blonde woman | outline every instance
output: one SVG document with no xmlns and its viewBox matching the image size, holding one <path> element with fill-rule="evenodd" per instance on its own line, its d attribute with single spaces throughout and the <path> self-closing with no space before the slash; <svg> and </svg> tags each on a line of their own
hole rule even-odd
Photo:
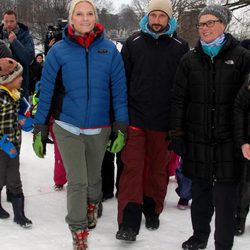
<svg viewBox="0 0 250 250">
<path fill-rule="evenodd" d="M 65 28 L 62 40 L 56 43 L 48 52 L 41 80 L 41 89 L 38 107 L 35 117 L 34 140 L 33 149 L 38 156 L 43 158 L 46 152 L 47 122 L 51 112 L 55 121 L 53 129 L 65 167 L 68 182 L 67 195 L 67 213 L 66 220 L 72 233 L 74 249 L 81 250 L 87 249 L 87 241 L 88 229 L 95 228 L 97 221 L 97 208 L 102 197 L 101 188 L 101 167 L 111 130 L 111 126 L 109 117 L 111 100 L 115 115 L 115 121 L 112 127 L 112 132 L 117 136 L 114 141 L 115 149 L 119 151 L 124 143 L 124 138 L 128 121 L 126 82 L 124 67 L 121 56 L 113 43 L 104 38 L 103 26 L 97 22 L 97 14 L 95 6 L 91 0 L 75 0 L 70 2 L 68 24 Z"/>
</svg>

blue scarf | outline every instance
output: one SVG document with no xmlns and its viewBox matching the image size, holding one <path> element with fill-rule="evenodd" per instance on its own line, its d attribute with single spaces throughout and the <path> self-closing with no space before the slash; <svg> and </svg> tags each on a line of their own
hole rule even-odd
<svg viewBox="0 0 250 250">
<path fill-rule="evenodd" d="M 215 39 L 215 40 L 210 43 L 205 43 L 204 41 L 200 40 L 202 48 L 204 52 L 205 53 L 212 58 L 218 55 L 218 54 L 225 42 L 225 35 L 224 33 L 219 37 Z"/>
<path fill-rule="evenodd" d="M 148 25 L 148 17 L 147 15 L 143 17 L 139 23 L 140 27 L 142 31 L 142 32 L 150 34 L 153 38 L 157 39 L 160 37 L 158 36 L 167 35 L 171 37 L 176 30 L 177 26 L 177 22 L 175 18 L 170 18 L 168 23 L 168 27 L 167 31 L 166 31 L 162 33 L 156 33 L 149 30 Z"/>
</svg>

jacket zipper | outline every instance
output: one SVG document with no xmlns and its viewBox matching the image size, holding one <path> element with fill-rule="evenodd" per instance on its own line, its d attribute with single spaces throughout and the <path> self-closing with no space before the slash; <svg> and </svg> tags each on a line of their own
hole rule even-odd
<svg viewBox="0 0 250 250">
<path fill-rule="evenodd" d="M 89 121 L 88 116 L 89 102 L 90 96 L 89 77 L 89 61 L 88 54 L 89 52 L 87 47 L 86 49 L 86 40 L 84 46 L 85 50 L 86 54 L 85 52 L 86 68 L 86 76 L 87 80 L 86 78 L 87 84 L 87 109 L 86 107 L 87 112 L 87 116 L 85 118 L 85 123 L 87 127 Z"/>
<path fill-rule="evenodd" d="M 89 63 L 88 52 L 88 48 L 85 48 L 86 52 L 86 67 L 87 81 L 87 99 L 89 100 L 90 95 L 89 91 L 90 93 L 89 86 Z"/>
<path fill-rule="evenodd" d="M 211 122 L 212 130 L 212 144 L 213 150 L 212 155 L 213 177 L 214 182 L 216 182 L 216 173 L 215 164 L 216 164 L 214 156 L 215 158 L 216 154 L 216 144 L 214 135 L 215 131 L 215 98 L 216 98 L 215 93 L 216 89 L 215 91 L 215 70 L 214 59 L 215 58 L 211 57 L 212 71 L 212 86 L 213 90 L 212 95 L 212 115 L 211 119 L 212 123 Z"/>
</svg>

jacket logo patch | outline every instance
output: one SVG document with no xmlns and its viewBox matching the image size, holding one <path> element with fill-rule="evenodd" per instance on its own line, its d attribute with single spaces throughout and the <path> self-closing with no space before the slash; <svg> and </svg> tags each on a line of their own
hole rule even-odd
<svg viewBox="0 0 250 250">
<path fill-rule="evenodd" d="M 100 49 L 96 52 L 100 53 L 105 54 L 103 53 L 108 53 L 108 50 L 104 49 Z"/>
<path fill-rule="evenodd" d="M 224 64 L 233 65 L 234 65 L 234 61 L 232 60 L 228 60 L 224 62 L 226 63 Z"/>
</svg>

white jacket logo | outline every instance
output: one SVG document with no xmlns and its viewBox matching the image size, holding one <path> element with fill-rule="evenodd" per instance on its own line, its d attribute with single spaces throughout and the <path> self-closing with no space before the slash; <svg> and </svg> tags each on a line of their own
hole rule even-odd
<svg viewBox="0 0 250 250">
<path fill-rule="evenodd" d="M 232 60 L 228 60 L 224 62 L 226 63 L 224 64 L 233 65 L 234 65 L 234 61 Z"/>
</svg>

